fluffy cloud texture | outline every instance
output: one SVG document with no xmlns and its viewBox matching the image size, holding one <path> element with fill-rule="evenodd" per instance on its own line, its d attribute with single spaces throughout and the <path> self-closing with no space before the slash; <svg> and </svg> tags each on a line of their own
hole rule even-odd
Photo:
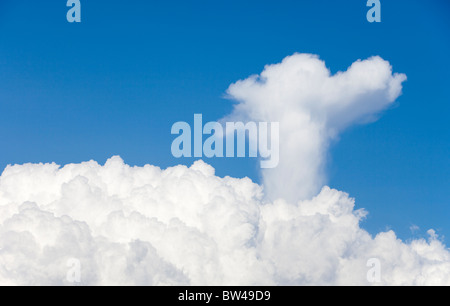
<svg viewBox="0 0 450 306">
<path fill-rule="evenodd" d="M 402 74 L 393 74 L 391 65 L 379 57 L 353 63 L 347 71 L 331 75 L 324 62 L 314 55 L 306 54 L 295 54 L 284 59 L 281 63 L 267 66 L 260 75 L 255 75 L 231 85 L 228 90 L 230 97 L 238 101 L 233 113 L 225 120 L 237 121 L 280 122 L 280 162 L 277 168 L 263 171 L 263 175 L 266 194 L 269 199 L 283 198 L 292 201 L 309 198 L 316 195 L 325 182 L 324 163 L 330 141 L 336 138 L 342 130 L 355 123 L 363 123 L 374 120 L 379 112 L 387 108 L 401 94 L 402 82 L 406 80 L 406 76 Z"/>
<path fill-rule="evenodd" d="M 295 197 L 295 188 L 276 191 L 276 200 L 269 200 L 264 191 L 267 186 L 260 186 L 249 179 L 221 178 L 216 176 L 213 168 L 200 160 L 190 167 L 178 166 L 164 170 L 154 166 L 130 167 L 118 157 L 113 157 L 103 166 L 94 161 L 60 167 L 55 164 L 27 164 L 7 167 L 0 178 L 0 285 L 72 285 L 67 276 L 71 259 L 78 259 L 81 265 L 81 284 L 88 285 L 369 285 L 367 261 L 372 258 L 379 259 L 382 285 L 413 285 L 450 284 L 450 253 L 431 230 L 429 240 L 400 241 L 392 231 L 381 233 L 373 237 L 359 227 L 366 211 L 354 209 L 354 200 L 344 193 L 324 186 L 316 196 L 308 197 L 321 182 L 320 157 L 311 161 L 313 151 L 323 154 L 328 141 L 348 125 L 370 119 L 399 96 L 404 75 L 392 75 L 389 63 L 377 58 L 355 63 L 347 72 L 331 76 L 321 61 L 310 55 L 293 55 L 281 64 L 267 67 L 262 75 L 231 85 L 229 93 L 241 101 L 233 115 L 254 119 L 277 119 L 291 125 L 292 132 L 286 127 L 280 137 L 282 141 L 292 139 L 292 150 L 298 150 L 298 160 L 288 154 L 283 157 L 292 162 L 291 171 L 301 174 L 292 178 L 300 193 Z M 278 178 L 279 173 L 265 173 L 265 183 L 277 188 L 268 175 Z M 303 141 L 308 146 L 305 150 L 300 145 Z M 258 97 L 264 100 L 257 106 Z M 308 165 L 302 158 L 310 159 Z"/>
<path fill-rule="evenodd" d="M 354 202 L 347 194 L 325 187 L 315 198 L 294 204 L 281 200 L 270 203 L 263 202 L 262 187 L 248 179 L 220 178 L 214 175 L 214 169 L 200 160 L 191 167 L 179 166 L 163 170 L 153 166 L 131 167 L 115 156 L 102 166 L 94 162 L 70 165 L 61 168 L 54 164 L 30 164 L 8 167 L 0 178 L 0 284 L 15 285 L 67 285 L 68 262 L 72 257 L 80 260 L 82 285 L 254 285 L 367 284 L 367 260 L 377 257 L 381 263 L 382 284 L 450 284 L 450 252 L 432 235 L 429 240 L 417 240 L 406 244 L 397 239 L 393 232 L 381 233 L 374 238 L 358 226 L 365 211 L 354 210 Z"/>
</svg>

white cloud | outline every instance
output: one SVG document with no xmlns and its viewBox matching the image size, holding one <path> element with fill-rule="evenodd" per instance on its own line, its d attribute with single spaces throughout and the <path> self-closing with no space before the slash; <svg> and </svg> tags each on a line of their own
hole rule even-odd
<svg viewBox="0 0 450 306">
<path fill-rule="evenodd" d="M 420 230 L 420 227 L 414 224 L 410 226 L 410 229 L 411 233 L 415 233 Z"/>
<path fill-rule="evenodd" d="M 429 240 L 416 240 L 406 243 L 399 240 L 392 231 L 381 233 L 373 237 L 359 227 L 366 211 L 354 209 L 354 201 L 345 193 L 325 187 L 314 197 L 307 198 L 323 179 L 320 167 L 323 161 L 320 156 L 313 159 L 313 153 L 325 154 L 328 141 L 348 125 L 366 120 L 388 106 L 399 95 L 404 75 L 392 75 L 389 63 L 377 58 L 355 63 L 347 72 L 331 77 L 322 62 L 312 55 L 296 55 L 288 58 L 281 65 L 268 66 L 259 78 L 254 77 L 231 86 L 229 93 L 242 100 L 233 116 L 271 121 L 278 119 L 287 124 L 281 137 L 306 161 L 289 154 L 284 156 L 291 164 L 291 172 L 301 173 L 294 180 L 307 186 L 298 186 L 298 195 L 291 189 L 286 189 L 286 197 L 277 194 L 276 200 L 268 201 L 261 186 L 248 179 L 219 178 L 212 167 L 199 160 L 192 167 L 178 166 L 164 170 L 148 165 L 144 167 L 129 167 L 118 157 L 112 157 L 103 167 L 94 161 L 60 167 L 54 164 L 27 164 L 7 167 L 0 178 L 0 284 L 7 285 L 70 285 L 66 277 L 68 270 L 67 261 L 73 258 L 80 260 L 82 285 L 309 285 L 367 285 L 368 259 L 375 258 L 381 262 L 381 284 L 390 285 L 450 284 L 450 252 L 440 241 L 434 231 L 429 231 Z M 280 173 L 265 173 L 265 184 L 276 182 Z M 289 198 L 304 198 L 294 202 Z"/>
<path fill-rule="evenodd" d="M 379 57 L 353 63 L 347 71 L 331 75 L 324 62 L 314 55 L 306 54 L 295 54 L 284 59 L 281 63 L 267 66 L 260 75 L 255 75 L 231 85 L 228 90 L 230 97 L 238 101 L 231 116 L 225 119 L 230 120 L 280 122 L 280 162 L 278 168 L 263 171 L 264 184 L 268 198 L 272 200 L 282 198 L 292 201 L 309 198 L 315 195 L 325 183 L 324 164 L 330 140 L 335 139 L 342 130 L 355 123 L 362 123 L 375 119 L 377 114 L 388 107 L 401 94 L 402 82 L 406 80 L 406 76 L 402 74 L 393 74 L 391 65 Z"/>
<path fill-rule="evenodd" d="M 80 260 L 82 284 L 96 285 L 117 284 L 171 284 L 209 285 L 302 284 L 367 284 L 367 259 L 379 258 L 382 264 L 382 284 L 450 284 L 450 254 L 434 234 L 427 241 L 416 240 L 406 244 L 397 239 L 393 232 L 381 233 L 373 238 L 358 225 L 365 211 L 354 211 L 354 201 L 344 193 L 325 187 L 317 197 L 293 205 L 281 199 L 268 204 L 263 201 L 262 187 L 246 179 L 220 178 L 214 175 L 214 169 L 200 161 L 189 168 L 182 166 L 161 170 L 153 166 L 131 167 L 115 156 L 102 167 L 95 162 L 64 166 L 31 164 L 9 167 L 5 170 L 0 179 L 0 284 L 66 284 L 67 260 L 74 257 Z"/>
</svg>

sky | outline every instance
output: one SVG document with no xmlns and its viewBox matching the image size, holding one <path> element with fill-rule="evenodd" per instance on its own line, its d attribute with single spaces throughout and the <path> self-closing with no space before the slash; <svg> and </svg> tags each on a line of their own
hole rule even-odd
<svg viewBox="0 0 450 306">
<path fill-rule="evenodd" d="M 317 54 L 333 74 L 347 69 L 356 61 L 378 56 L 391 63 L 393 71 L 407 75 L 401 95 L 372 124 L 352 126 L 331 142 L 326 158 L 326 185 L 346 192 L 356 200 L 356 209 L 363 208 L 370 213 L 360 226 L 372 234 L 391 229 L 403 240 L 425 237 L 432 228 L 448 246 L 450 242 L 450 130 L 448 126 L 450 67 L 450 3 L 445 0 L 415 1 L 382 1 L 382 23 L 368 23 L 366 1 L 260 1 L 82 1 L 82 23 L 67 23 L 65 1 L 54 1 L 50 4 L 36 1 L 3 1 L 0 6 L 0 169 L 12 164 L 55 162 L 60 165 L 93 160 L 103 164 L 112 156 L 119 155 L 127 164 L 140 166 L 150 164 L 165 168 L 181 164 L 191 166 L 195 159 L 177 159 L 171 156 L 171 126 L 178 121 L 193 122 L 194 114 L 202 113 L 205 121 L 219 120 L 233 111 L 234 102 L 227 97 L 227 90 L 231 84 L 263 71 L 265 65 L 278 63 L 295 52 Z M 263 182 L 256 159 L 205 159 L 216 169 L 217 176 L 248 177 L 258 184 Z"/>
</svg>

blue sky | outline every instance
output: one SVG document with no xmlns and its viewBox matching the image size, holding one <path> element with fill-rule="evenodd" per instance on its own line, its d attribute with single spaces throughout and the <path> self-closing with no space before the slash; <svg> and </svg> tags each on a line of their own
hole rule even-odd
<svg viewBox="0 0 450 306">
<path fill-rule="evenodd" d="M 391 227 L 402 238 L 421 236 L 430 228 L 435 228 L 439 234 L 450 237 L 450 163 L 449 94 L 450 42 L 450 4 L 447 0 L 413 1 L 382 1 L 382 23 L 373 25 L 367 22 L 365 1 L 246 1 L 82 1 L 82 24 L 69 24 L 66 20 L 66 1 L 60 0 L 44 4 L 38 1 L 4 1 L 0 2 L 0 140 L 1 144 L 0 165 L 2 169 L 8 164 L 32 162 L 53 162 L 64 164 L 94 159 L 102 163 L 114 155 L 119 155 L 130 165 L 154 164 L 164 168 L 181 163 L 191 164 L 193 160 L 171 158 L 170 148 L 173 137 L 170 133 L 171 125 L 178 121 L 192 121 L 194 113 L 202 113 L 205 120 L 216 120 L 231 112 L 232 103 L 223 98 L 227 87 L 234 82 L 260 72 L 266 64 L 276 63 L 295 52 L 319 54 L 333 72 L 345 69 L 356 60 L 379 55 L 391 63 L 396 71 L 408 75 L 403 92 L 393 108 L 386 112 L 377 123 L 349 129 L 332 148 L 329 158 L 329 186 L 349 193 L 356 198 L 358 208 L 365 208 L 371 213 L 363 225 L 372 234 Z M 259 182 L 256 160 L 223 159 L 206 161 L 216 167 L 218 176 L 248 176 Z M 413 235 L 409 229 L 414 224 L 422 229 Z"/>
</svg>

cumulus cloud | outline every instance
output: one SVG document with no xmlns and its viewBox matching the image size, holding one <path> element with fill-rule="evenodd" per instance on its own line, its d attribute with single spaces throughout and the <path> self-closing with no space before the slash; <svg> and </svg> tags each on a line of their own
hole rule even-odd
<svg viewBox="0 0 450 306">
<path fill-rule="evenodd" d="M 231 85 L 229 93 L 240 100 L 233 115 L 252 119 L 287 122 L 280 139 L 291 142 L 291 149 L 298 150 L 298 158 L 290 154 L 283 156 L 293 163 L 290 171 L 301 173 L 290 178 L 301 185 L 287 190 L 285 198 L 278 189 L 274 200 L 268 200 L 264 192 L 267 187 L 253 183 L 249 178 L 217 177 L 213 168 L 202 161 L 195 162 L 191 167 L 177 166 L 163 170 L 155 166 L 133 167 L 126 165 L 120 157 L 112 157 L 103 166 L 94 161 L 60 167 L 55 164 L 31 164 L 8 166 L 0 177 L 0 285 L 72 285 L 68 277 L 73 259 L 80 262 L 81 285 L 368 285 L 369 260 L 375 258 L 380 264 L 380 285 L 450 285 L 450 253 L 433 231 L 429 231 L 429 238 L 403 242 L 391 231 L 372 236 L 359 226 L 367 212 L 355 209 L 355 201 L 345 193 L 326 187 L 310 197 L 321 181 L 320 165 L 323 161 L 320 156 L 313 159 L 313 153 L 323 154 L 328 142 L 350 124 L 366 121 L 388 106 L 400 94 L 403 75 L 392 75 L 389 64 L 379 58 L 356 62 L 348 71 L 331 76 L 321 60 L 312 55 L 293 55 L 278 65 L 268 66 L 262 74 Z M 273 183 L 266 172 L 265 184 Z M 283 172 L 270 174 L 277 178 Z M 256 105 L 259 98 L 263 99 L 260 106 Z M 292 197 L 297 187 L 299 195 Z"/>
<path fill-rule="evenodd" d="M 292 201 L 309 198 L 315 195 L 325 183 L 324 166 L 327 150 L 332 139 L 336 139 L 340 132 L 352 124 L 373 121 L 379 112 L 387 108 L 401 94 L 402 84 L 406 79 L 405 74 L 393 74 L 391 64 L 377 56 L 363 61 L 357 61 L 350 66 L 347 71 L 332 75 L 324 62 L 315 55 L 307 54 L 295 54 L 284 59 L 281 63 L 266 66 L 263 72 L 232 84 L 227 91 L 231 98 L 238 101 L 233 112 L 226 120 L 237 121 L 280 122 L 280 162 L 277 168 L 263 171 L 264 186 L 269 199 L 283 198 Z"/>
<path fill-rule="evenodd" d="M 7 167 L 0 178 L 0 283 L 8 285 L 70 285 L 66 277 L 68 259 L 75 258 L 81 262 L 81 284 L 90 285 L 307 285 L 313 284 L 328 285 L 367 284 L 367 260 L 376 257 L 381 261 L 381 284 L 450 284 L 450 253 L 433 233 L 428 240 L 417 240 L 406 244 L 396 238 L 394 232 L 385 232 L 372 237 L 358 225 L 366 212 L 354 209 L 354 201 L 345 193 L 325 187 L 315 198 L 294 204 L 281 200 L 269 203 L 263 201 L 262 187 L 248 179 L 222 178 L 215 176 L 213 168 L 200 160 L 190 167 L 178 166 L 164 170 L 151 166 L 131 167 L 115 156 L 102 166 L 94 162 L 69 165 L 61 168 L 54 164 L 30 164 Z"/>
</svg>

